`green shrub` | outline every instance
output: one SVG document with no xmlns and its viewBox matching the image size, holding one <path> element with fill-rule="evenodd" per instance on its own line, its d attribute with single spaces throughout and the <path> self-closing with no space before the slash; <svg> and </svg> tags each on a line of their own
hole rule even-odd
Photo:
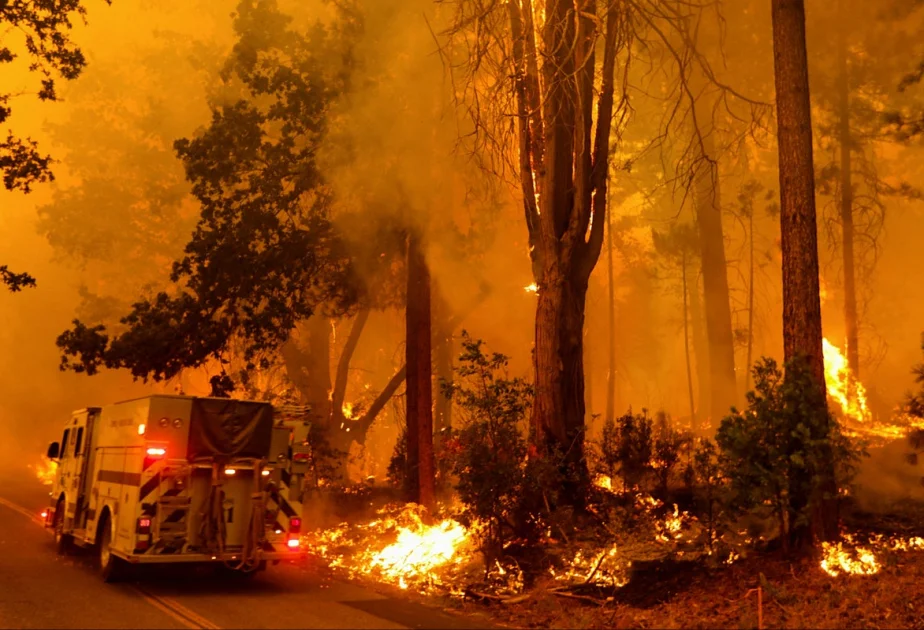
<svg viewBox="0 0 924 630">
<path fill-rule="evenodd" d="M 828 412 L 823 400 L 819 400 L 807 362 L 800 358 L 787 363 L 785 377 L 773 359 L 763 358 L 753 369 L 755 390 L 747 394 L 748 408 L 723 420 L 716 436 L 722 469 L 729 480 L 731 493 L 730 507 L 738 512 L 769 504 L 777 520 L 784 545 L 788 545 L 791 534 L 808 524 L 810 512 L 824 501 L 837 499 L 837 492 L 829 489 L 830 473 L 834 473 L 833 486 L 843 487 L 851 480 L 862 452 L 844 436 L 836 419 Z"/>
<path fill-rule="evenodd" d="M 441 384 L 443 391 L 458 407 L 460 419 L 455 428 L 455 434 L 447 444 L 446 453 L 452 460 L 452 470 L 459 498 L 464 507 L 461 518 L 469 523 L 479 522 L 480 545 L 489 563 L 499 556 L 506 542 L 515 538 L 527 541 L 535 539 L 538 531 L 537 509 L 540 480 L 529 462 L 526 422 L 532 399 L 532 387 L 521 378 L 510 378 L 507 373 L 508 357 L 497 353 L 485 354 L 482 340 L 473 340 L 463 331 L 462 341 L 463 351 L 455 370 L 456 378 L 453 382 Z"/>
</svg>

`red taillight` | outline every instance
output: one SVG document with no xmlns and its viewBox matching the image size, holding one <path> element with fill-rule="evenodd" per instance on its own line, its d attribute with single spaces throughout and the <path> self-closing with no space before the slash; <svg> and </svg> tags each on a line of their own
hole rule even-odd
<svg viewBox="0 0 924 630">
<path fill-rule="evenodd" d="M 289 538 L 288 542 L 287 540 L 287 546 L 291 549 L 299 548 L 300 542 L 298 538 Z"/>
<path fill-rule="evenodd" d="M 299 463 L 306 462 L 310 461 L 310 454 L 306 453 L 296 453 L 293 457 L 293 462 L 297 462 Z"/>
<path fill-rule="evenodd" d="M 151 534 L 150 530 L 152 521 L 150 517 L 146 516 L 142 516 L 137 519 L 136 534 L 141 537 L 136 543 L 136 550 L 145 550 L 149 548 L 151 543 Z"/>
<path fill-rule="evenodd" d="M 45 510 L 41 512 L 41 516 L 43 520 L 47 520 L 48 515 L 48 511 L 46 510 Z"/>
<path fill-rule="evenodd" d="M 290 532 L 297 532 L 300 530 L 301 522 L 300 518 L 294 517 L 296 518 L 291 518 L 289 522 L 290 526 Z"/>
<path fill-rule="evenodd" d="M 160 458 L 165 456 L 166 452 L 166 448 L 156 447 L 149 447 L 146 451 L 147 456 L 154 458 Z"/>
</svg>

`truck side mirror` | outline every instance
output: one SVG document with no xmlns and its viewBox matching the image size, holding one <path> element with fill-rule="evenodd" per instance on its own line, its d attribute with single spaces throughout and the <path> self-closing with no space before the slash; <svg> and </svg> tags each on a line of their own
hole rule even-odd
<svg viewBox="0 0 924 630">
<path fill-rule="evenodd" d="M 53 460 L 58 459 L 60 447 L 58 442 L 52 442 L 49 446 L 47 452 L 47 458 Z"/>
</svg>

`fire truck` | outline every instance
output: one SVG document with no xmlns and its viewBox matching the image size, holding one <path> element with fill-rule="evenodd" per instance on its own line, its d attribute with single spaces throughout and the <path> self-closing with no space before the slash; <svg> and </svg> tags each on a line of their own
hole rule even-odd
<svg viewBox="0 0 924 630">
<path fill-rule="evenodd" d="M 103 580 L 117 580 L 129 566 L 166 563 L 210 563 L 251 575 L 272 563 L 306 558 L 300 542 L 301 523 L 300 504 L 289 501 L 286 480 L 292 480 L 292 429 L 276 423 L 272 405 L 261 402 L 168 395 L 156 395 L 74 412 L 64 428 L 62 439 L 49 445 L 47 456 L 58 463 L 45 523 L 54 533 L 57 553 L 66 554 L 78 547 L 96 549 Z"/>
</svg>

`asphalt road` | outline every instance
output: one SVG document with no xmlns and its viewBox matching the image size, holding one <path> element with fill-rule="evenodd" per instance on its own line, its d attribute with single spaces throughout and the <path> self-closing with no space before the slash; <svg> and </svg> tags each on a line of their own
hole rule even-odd
<svg viewBox="0 0 924 630">
<path fill-rule="evenodd" d="M 252 579 L 224 578 L 211 572 L 197 572 L 181 568 L 147 572 L 124 583 L 104 584 L 96 573 L 94 555 L 59 557 L 55 555 L 51 534 L 38 525 L 38 516 L 47 503 L 48 489 L 26 474 L 0 473 L 0 628 L 427 628 L 451 630 L 486 626 L 408 601 L 385 597 L 353 584 L 331 579 L 311 566 L 279 565 Z"/>
</svg>

